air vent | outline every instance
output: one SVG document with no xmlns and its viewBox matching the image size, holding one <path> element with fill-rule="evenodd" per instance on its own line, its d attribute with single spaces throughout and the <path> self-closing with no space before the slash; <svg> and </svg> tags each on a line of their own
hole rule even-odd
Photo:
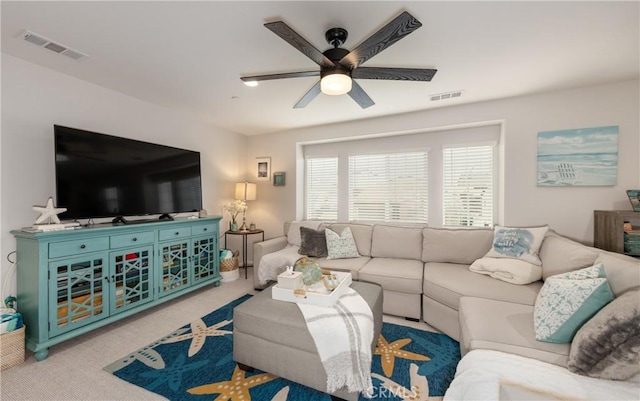
<svg viewBox="0 0 640 401">
<path fill-rule="evenodd" d="M 19 36 L 24 40 L 35 45 L 39 46 L 54 52 L 61 55 L 68 57 L 74 60 L 79 60 L 90 57 L 83 53 L 61 44 L 53 41 L 39 34 L 26 30 Z"/>
<path fill-rule="evenodd" d="M 459 90 L 457 91 L 449 92 L 431 95 L 430 96 L 430 100 L 433 101 L 445 100 L 450 99 L 457 98 L 461 97 L 464 92 L 465 91 Z"/>
</svg>

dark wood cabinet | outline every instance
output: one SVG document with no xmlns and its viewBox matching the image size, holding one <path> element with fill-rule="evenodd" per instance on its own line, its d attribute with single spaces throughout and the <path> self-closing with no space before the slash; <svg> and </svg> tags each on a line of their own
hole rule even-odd
<svg viewBox="0 0 640 401">
<path fill-rule="evenodd" d="M 640 239 L 640 212 L 628 211 L 608 211 L 596 210 L 594 213 L 594 246 L 601 249 L 625 254 L 636 257 L 640 256 L 640 250 L 636 245 Z M 630 232 L 625 232 L 625 222 L 629 222 L 634 230 Z"/>
</svg>

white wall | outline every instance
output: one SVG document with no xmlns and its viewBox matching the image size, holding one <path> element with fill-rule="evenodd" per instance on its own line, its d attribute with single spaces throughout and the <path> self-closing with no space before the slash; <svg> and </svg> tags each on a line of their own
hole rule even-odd
<svg viewBox="0 0 640 401">
<path fill-rule="evenodd" d="M 53 131 L 55 124 L 137 139 L 201 152 L 203 195 L 203 205 L 210 215 L 221 215 L 221 206 L 233 197 L 233 184 L 238 177 L 245 174 L 243 159 L 246 151 L 246 137 L 201 123 L 194 118 L 67 76 L 2 53 L 1 182 L 0 204 L 1 250 L 0 273 L 4 284 L 9 265 L 5 256 L 15 249 L 15 241 L 8 231 L 33 224 L 38 214 L 32 210 L 32 205 L 43 205 L 50 196 L 55 197 Z M 15 274 L 11 279 L 10 293 L 15 294 Z M 0 300 L 4 299 L 5 294 L 0 294 Z"/>
<path fill-rule="evenodd" d="M 258 183 L 258 200 L 251 206 L 253 220 L 267 231 L 267 238 L 281 235 L 283 221 L 299 218 L 301 209 L 296 205 L 296 181 L 300 185 L 300 177 L 296 177 L 296 166 L 300 164 L 298 148 L 299 143 L 331 140 L 347 136 L 354 137 L 407 131 L 426 130 L 463 124 L 490 121 L 504 121 L 503 143 L 504 185 L 500 192 L 504 203 L 502 222 L 507 225 L 532 225 L 549 224 L 552 229 L 577 240 L 587 243 L 593 242 L 593 209 L 631 209 L 624 190 L 640 187 L 640 82 L 635 80 L 623 82 L 450 107 L 443 107 L 430 110 L 386 117 L 295 130 L 265 135 L 249 137 L 247 152 L 247 169 L 254 169 L 255 157 L 268 156 L 272 158 L 272 171 L 285 171 L 287 175 L 286 187 L 275 187 L 265 182 Z M 537 133 L 543 131 L 604 126 L 619 125 L 618 184 L 612 187 L 536 187 Z M 408 140 L 409 136 L 398 136 L 397 141 Z"/>
</svg>

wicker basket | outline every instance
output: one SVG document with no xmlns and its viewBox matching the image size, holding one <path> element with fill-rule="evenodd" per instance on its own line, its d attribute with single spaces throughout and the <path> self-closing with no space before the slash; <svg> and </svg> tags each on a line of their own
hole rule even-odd
<svg viewBox="0 0 640 401">
<path fill-rule="evenodd" d="M 232 258 L 220 260 L 220 272 L 228 272 L 239 269 L 239 251 L 235 251 Z"/>
<path fill-rule="evenodd" d="M 0 348 L 1 370 L 4 370 L 13 366 L 23 363 L 25 359 L 25 325 L 14 331 L 0 335 Z"/>
</svg>

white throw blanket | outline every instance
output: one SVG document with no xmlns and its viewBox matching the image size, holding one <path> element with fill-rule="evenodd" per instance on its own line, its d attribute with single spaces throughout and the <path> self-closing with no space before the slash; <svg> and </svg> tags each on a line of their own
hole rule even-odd
<svg viewBox="0 0 640 401">
<path fill-rule="evenodd" d="M 260 284 L 265 285 L 269 280 L 277 281 L 277 276 L 284 270 L 286 266 L 293 266 L 298 259 L 303 256 L 298 253 L 299 246 L 289 245 L 281 250 L 264 255 L 260 260 L 258 268 L 258 279 Z"/>
<path fill-rule="evenodd" d="M 297 303 L 305 319 L 309 331 L 313 338 L 327 375 L 327 392 L 332 393 L 345 387 L 350 392 L 362 392 L 367 398 L 372 390 L 371 370 L 373 331 L 373 315 L 368 303 L 354 290 L 349 288 L 332 307 L 324 307 Z"/>
<path fill-rule="evenodd" d="M 519 259 L 483 257 L 485 258 L 478 259 L 470 265 L 469 269 L 473 272 L 488 275 L 491 277 L 514 284 L 522 285 L 531 283 L 542 279 L 542 267 Z"/>
<path fill-rule="evenodd" d="M 463 400 L 508 400 L 512 399 L 547 400 L 638 400 L 640 389 L 637 378 L 626 381 L 617 381 L 597 379 L 571 373 L 565 368 L 533 359 L 497 351 L 479 349 L 472 351 L 465 355 L 458 365 L 455 378 L 445 393 L 444 400 L 458 401 Z"/>
</svg>

